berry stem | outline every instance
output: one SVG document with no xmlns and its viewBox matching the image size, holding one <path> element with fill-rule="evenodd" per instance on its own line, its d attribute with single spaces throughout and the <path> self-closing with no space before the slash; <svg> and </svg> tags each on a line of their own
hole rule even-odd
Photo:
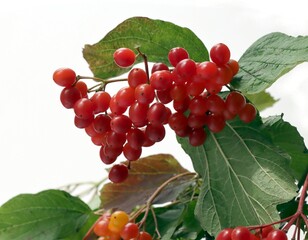
<svg viewBox="0 0 308 240">
<path fill-rule="evenodd" d="M 308 185 L 308 175 L 307 173 L 306 177 L 301 193 L 297 210 L 295 214 L 293 215 L 292 216 L 288 223 L 283 227 L 283 230 L 287 232 L 289 229 L 298 218 L 302 218 L 304 221 L 308 229 L 308 224 L 307 218 L 303 212 L 303 207 L 305 203 L 305 198 L 307 193 Z"/>
<path fill-rule="evenodd" d="M 148 83 L 149 81 L 149 77 L 150 79 L 149 72 L 148 61 L 147 56 L 143 53 L 141 52 L 139 47 L 137 47 L 136 50 L 138 51 L 138 55 L 140 55 L 143 59 L 145 67 L 145 69 L 147 77 Z"/>
<path fill-rule="evenodd" d="M 85 76 L 79 76 L 81 75 L 76 76 L 76 81 L 80 80 L 81 79 L 91 79 L 98 82 L 102 82 L 88 89 L 90 91 L 98 91 L 103 90 L 104 92 L 107 85 L 107 84 L 112 83 L 118 82 L 127 81 L 127 78 L 111 79 L 104 79 L 96 77 Z"/>
</svg>

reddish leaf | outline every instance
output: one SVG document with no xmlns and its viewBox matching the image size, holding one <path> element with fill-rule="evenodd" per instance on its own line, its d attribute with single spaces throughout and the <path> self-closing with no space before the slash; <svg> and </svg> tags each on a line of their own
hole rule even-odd
<svg viewBox="0 0 308 240">
<path fill-rule="evenodd" d="M 159 155 L 154 155 L 143 158 L 131 163 L 131 167 L 128 179 L 123 183 L 118 184 L 110 183 L 105 184 L 101 192 L 101 208 L 106 209 L 117 208 L 129 212 L 136 206 L 145 204 L 148 199 L 155 191 L 162 184 L 167 180 L 176 175 L 187 172 L 189 172 L 183 168 L 173 156 L 165 154 L 157 154 Z M 153 203 L 164 203 L 175 199 L 178 195 L 181 192 L 192 183 L 192 175 L 186 175 L 175 180 L 169 183 L 155 199 Z"/>
</svg>

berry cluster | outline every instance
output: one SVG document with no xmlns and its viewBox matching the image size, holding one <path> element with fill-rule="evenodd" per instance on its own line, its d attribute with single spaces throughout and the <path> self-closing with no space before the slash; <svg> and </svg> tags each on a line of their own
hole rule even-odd
<svg viewBox="0 0 308 240">
<path fill-rule="evenodd" d="M 129 217 L 127 213 L 119 210 L 112 213 L 113 214 L 106 213 L 96 222 L 93 228 L 95 235 L 99 237 L 98 240 L 107 240 L 105 239 L 114 240 L 152 240 L 152 236 L 147 232 L 143 231 L 139 231 L 139 228 L 137 224 L 129 221 Z"/>
<path fill-rule="evenodd" d="M 246 227 L 244 227 L 240 226 L 233 229 L 232 228 L 228 228 L 224 229 L 217 235 L 216 240 L 286 240 L 288 239 L 285 231 L 278 229 L 274 229 L 272 225 L 268 225 L 268 226 L 263 227 L 255 229 L 256 230 L 251 231 Z"/>
<path fill-rule="evenodd" d="M 165 126 L 169 125 L 179 137 L 187 137 L 191 146 L 198 146 L 203 144 L 207 137 L 205 128 L 214 133 L 220 132 L 225 126 L 227 121 L 238 116 L 243 122 L 248 123 L 254 119 L 257 112 L 254 106 L 246 101 L 245 97 L 239 92 L 233 90 L 224 98 L 219 94 L 224 86 L 228 85 L 239 69 L 238 62 L 230 58 L 230 49 L 224 44 L 220 43 L 211 48 L 210 53 L 211 61 L 196 62 L 190 58 L 188 53 L 184 48 L 178 47 L 171 49 L 168 54 L 169 63 L 173 67 L 169 67 L 164 63 L 155 63 L 149 73 L 146 56 L 140 52 L 137 56 L 130 48 L 121 48 L 115 51 L 113 57 L 116 64 L 122 68 L 130 67 L 135 63 L 136 57 L 140 56 L 144 58 L 145 69 L 135 67 L 130 70 L 126 80 L 128 85 L 118 90 L 112 97 L 105 89 L 106 84 L 113 81 L 101 80 L 102 84 L 99 89 L 95 89 L 95 93 L 91 97 L 87 96 L 93 89 L 88 87 L 73 70 L 66 68 L 56 70 L 53 76 L 54 81 L 64 88 L 61 93 L 60 99 L 64 107 L 74 109 L 75 115 L 75 125 L 79 128 L 84 128 L 94 144 L 100 146 L 100 157 L 103 163 L 112 165 L 122 153 L 129 162 L 128 166 L 123 164 L 116 164 L 110 169 L 109 176 L 110 180 L 115 183 L 123 182 L 127 178 L 130 162 L 138 160 L 141 155 L 143 147 L 148 147 L 163 140 L 165 136 Z"/>
</svg>

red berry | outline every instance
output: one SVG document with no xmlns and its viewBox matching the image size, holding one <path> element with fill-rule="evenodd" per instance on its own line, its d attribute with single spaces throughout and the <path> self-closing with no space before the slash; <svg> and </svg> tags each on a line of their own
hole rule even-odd
<svg viewBox="0 0 308 240">
<path fill-rule="evenodd" d="M 238 114 L 244 107 L 246 103 L 246 99 L 245 98 L 241 93 L 234 91 L 232 92 L 230 92 L 226 98 L 225 103 L 226 101 L 226 108 L 230 113 L 234 114 Z"/>
<path fill-rule="evenodd" d="M 189 59 L 182 59 L 176 66 L 176 71 L 178 75 L 182 78 L 187 80 L 193 76 L 196 72 L 196 64 L 193 60 Z"/>
<path fill-rule="evenodd" d="M 272 231 L 267 235 L 267 240 L 288 240 L 286 233 L 284 231 L 277 229 L 276 229 Z"/>
<path fill-rule="evenodd" d="M 128 86 L 127 86 L 120 89 L 115 96 L 116 99 L 115 100 L 118 104 L 121 107 L 125 108 L 129 107 L 133 102 L 134 104 L 135 98 L 135 88 Z"/>
<path fill-rule="evenodd" d="M 137 237 L 138 237 L 139 232 L 139 228 L 137 224 L 129 222 L 129 223 L 126 224 L 120 233 L 121 238 L 125 239 L 123 240 L 128 240 L 133 239 Z"/>
<path fill-rule="evenodd" d="M 151 72 L 152 74 L 157 71 L 166 70 L 170 71 L 169 70 L 169 68 L 166 64 L 162 63 L 155 63 L 152 67 Z"/>
<path fill-rule="evenodd" d="M 79 118 L 76 116 L 74 118 L 74 123 L 77 128 L 85 128 L 92 124 L 93 120 L 94 120 L 94 116 L 91 117 L 87 119 L 83 119 Z"/>
<path fill-rule="evenodd" d="M 126 159 L 130 161 L 135 161 L 139 159 L 141 155 L 142 151 L 141 147 L 137 149 L 135 148 L 134 148 L 127 143 L 126 143 L 123 148 L 123 153 Z"/>
<path fill-rule="evenodd" d="M 73 85 L 76 80 L 76 74 L 72 69 L 68 68 L 58 68 L 53 74 L 53 79 L 55 83 L 63 87 L 69 87 Z"/>
<path fill-rule="evenodd" d="M 110 180 L 114 183 L 119 183 L 123 182 L 127 179 L 128 175 L 128 169 L 126 165 L 122 164 L 115 164 L 110 170 L 108 176 Z"/>
<path fill-rule="evenodd" d="M 113 57 L 116 64 L 120 67 L 124 68 L 132 66 L 134 64 L 136 57 L 135 53 L 130 49 L 128 48 L 119 48 L 114 52 Z"/>
<path fill-rule="evenodd" d="M 239 64 L 236 60 L 232 59 L 230 59 L 227 64 L 231 69 L 232 70 L 233 76 L 237 74 L 239 70 Z"/>
<path fill-rule="evenodd" d="M 155 142 L 159 142 L 163 140 L 165 136 L 165 129 L 163 125 L 164 124 L 148 124 L 145 130 L 145 134 L 151 141 Z"/>
<path fill-rule="evenodd" d="M 77 117 L 81 118 L 82 119 L 87 119 L 93 117 L 94 111 L 94 105 L 92 101 L 90 99 L 86 98 L 80 98 L 74 105 L 74 111 Z"/>
<path fill-rule="evenodd" d="M 233 230 L 232 228 L 228 228 L 224 229 L 218 233 L 217 237 L 216 235 L 216 240 L 231 240 L 231 234 Z"/>
<path fill-rule="evenodd" d="M 213 46 L 210 51 L 210 56 L 213 62 L 217 64 L 218 66 L 222 66 L 226 64 L 230 59 L 230 51 L 226 44 L 220 43 Z"/>
<path fill-rule="evenodd" d="M 117 133 L 122 134 L 123 134 L 127 133 L 132 126 L 132 122 L 130 118 L 128 116 L 124 115 L 119 115 L 114 117 L 113 117 L 110 122 L 111 130 Z"/>
<path fill-rule="evenodd" d="M 137 239 L 138 240 L 152 240 L 153 239 L 151 235 L 149 233 L 142 231 L 139 233 L 139 235 Z"/>
<path fill-rule="evenodd" d="M 150 123 L 155 124 L 163 124 L 167 117 L 167 109 L 164 104 L 157 102 L 155 103 L 153 103 L 148 110 L 147 114 L 147 118 Z"/>
<path fill-rule="evenodd" d="M 129 111 L 129 117 L 135 127 L 140 127 L 144 126 L 148 123 L 147 118 L 147 112 L 149 108 L 149 105 L 147 104 L 142 104 L 138 102 L 136 102 L 130 106 Z"/>
<path fill-rule="evenodd" d="M 128 83 L 130 87 L 134 88 L 141 84 L 147 83 L 147 75 L 145 71 L 143 69 L 139 68 L 134 68 L 129 72 L 128 77 Z"/>
<path fill-rule="evenodd" d="M 202 128 L 195 128 L 197 129 L 193 129 L 189 135 L 189 141 L 190 145 L 195 146 L 199 146 L 203 144 L 205 142 L 206 138 L 206 133 L 204 129 Z"/>
<path fill-rule="evenodd" d="M 171 65 L 175 67 L 181 60 L 189 58 L 189 54 L 188 53 L 184 48 L 180 47 L 176 47 L 171 49 L 168 54 L 168 59 Z"/>
<path fill-rule="evenodd" d="M 78 100 L 82 98 L 82 96 L 79 90 L 75 87 L 65 87 L 61 92 L 60 96 L 60 100 L 62 104 L 64 107 L 69 109 L 74 107 L 74 105 Z"/>
<path fill-rule="evenodd" d="M 108 110 L 111 98 L 110 94 L 107 92 L 103 91 L 99 91 L 99 92 L 94 93 L 91 98 L 90 98 L 94 105 L 94 112 L 95 114 L 107 111 Z"/>
<path fill-rule="evenodd" d="M 209 80 L 215 78 L 217 74 L 217 65 L 214 63 L 209 61 L 205 61 L 197 65 L 196 69 L 196 73 L 199 78 L 203 81 L 205 80 Z"/>
<path fill-rule="evenodd" d="M 87 98 L 88 96 L 88 88 L 85 82 L 78 80 L 80 81 L 76 82 L 75 86 L 81 93 L 82 97 Z"/>
<path fill-rule="evenodd" d="M 136 87 L 135 89 L 134 96 L 137 101 L 138 102 L 144 104 L 149 104 L 154 100 L 155 96 L 155 92 L 153 87 L 149 84 L 145 83 L 146 84 L 141 84 Z"/>
<path fill-rule="evenodd" d="M 214 133 L 217 133 L 223 130 L 226 124 L 224 117 L 221 115 L 209 115 L 206 120 L 208 129 Z"/>
<path fill-rule="evenodd" d="M 109 115 L 103 114 L 100 114 L 96 115 L 93 121 L 93 127 L 97 133 L 104 133 L 110 130 L 111 129 L 110 126 L 111 117 Z"/>
<path fill-rule="evenodd" d="M 250 231 L 245 227 L 240 226 L 235 228 L 234 228 L 231 234 L 231 240 L 249 240 L 250 238 Z"/>
<path fill-rule="evenodd" d="M 244 107 L 241 109 L 239 113 L 238 112 L 239 117 L 243 122 L 248 123 L 252 122 L 255 118 L 257 114 L 257 111 L 255 107 L 250 103 L 246 103 Z"/>
<path fill-rule="evenodd" d="M 166 90 L 171 88 L 173 81 L 173 76 L 170 71 L 164 70 L 160 70 L 162 71 L 157 71 L 152 74 L 150 78 L 150 83 L 152 87 L 156 90 Z"/>
</svg>

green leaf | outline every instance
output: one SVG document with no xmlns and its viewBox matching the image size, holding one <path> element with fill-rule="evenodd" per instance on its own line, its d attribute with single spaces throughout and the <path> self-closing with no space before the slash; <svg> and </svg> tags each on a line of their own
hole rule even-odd
<svg viewBox="0 0 308 240">
<path fill-rule="evenodd" d="M 279 215 L 276 209 L 276 205 L 291 200 L 296 194 L 296 186 L 292 177 L 289 172 L 289 160 L 285 154 L 273 144 L 269 136 L 262 131 L 262 121 L 258 118 L 250 124 L 244 124 L 238 118 L 233 121 L 228 122 L 224 130 L 217 134 L 207 131 L 208 137 L 203 146 L 197 147 L 190 146 L 187 140 L 178 138 L 183 148 L 190 156 L 194 165 L 195 170 L 204 178 L 195 212 L 203 228 L 211 235 L 216 235 L 222 228 L 244 225 L 252 225 L 272 222 L 279 219 Z"/>
<path fill-rule="evenodd" d="M 296 128 L 289 123 L 283 120 L 282 116 L 272 116 L 264 119 L 264 129 L 268 131 L 275 145 L 276 145 L 285 151 L 291 158 L 291 162 L 290 166 L 293 174 L 299 181 L 305 178 L 308 171 L 308 156 L 307 149 L 305 145 L 303 137 L 299 133 Z"/>
<path fill-rule="evenodd" d="M 142 158 L 137 161 L 131 163 L 131 169 L 127 180 L 122 183 L 117 184 L 111 183 L 105 184 L 101 192 L 101 208 L 106 209 L 112 209 L 114 208 L 123 210 L 129 212 L 138 205 L 142 205 L 145 204 L 149 197 L 166 181 L 172 177 L 179 174 L 189 172 L 182 167 L 174 157 L 168 154 L 158 154 Z M 169 183 L 160 193 L 155 199 L 153 203 L 165 203 L 173 200 L 186 188 L 193 183 L 192 176 L 184 176 Z"/>
<path fill-rule="evenodd" d="M 126 20 L 117 26 L 112 30 L 101 40 L 97 43 L 92 45 L 85 45 L 83 52 L 84 57 L 88 63 L 91 70 L 96 77 L 105 78 L 114 77 L 127 72 L 130 68 L 120 68 L 113 62 L 113 54 L 115 50 L 121 47 L 125 47 L 133 49 L 139 47 L 142 52 L 146 54 L 149 62 L 163 62 L 167 64 L 168 62 L 167 56 L 170 49 L 174 47 L 184 47 L 189 53 L 191 58 L 197 61 L 203 61 L 208 60 L 208 52 L 206 48 L 199 38 L 189 29 L 181 27 L 169 22 L 159 20 L 155 20 L 143 17 L 134 17 Z M 137 63 L 144 60 L 141 58 L 137 58 Z"/>
<path fill-rule="evenodd" d="M 263 91 L 273 84 L 277 79 L 291 70 L 296 66 L 301 63 L 308 61 L 308 36 L 303 36 L 293 37 L 279 32 L 275 32 L 264 36 L 250 46 L 239 60 L 240 70 L 233 80 L 231 85 L 245 93 L 251 94 L 255 94 Z"/>
<path fill-rule="evenodd" d="M 23 240 L 28 239 L 35 240 L 74 239 L 81 239 L 88 229 L 83 228 L 83 227 L 94 222 L 96 218 L 87 205 L 78 198 L 74 197 L 63 191 L 57 190 L 48 190 L 35 194 L 22 194 L 15 197 L 0 207 L 0 240 Z"/>
<path fill-rule="evenodd" d="M 261 111 L 267 108 L 272 106 L 277 102 L 268 92 L 264 91 L 261 92 L 256 94 L 248 94 L 244 95 L 249 99 L 249 101 L 253 103 L 254 105 L 258 110 L 259 111 Z"/>
</svg>

